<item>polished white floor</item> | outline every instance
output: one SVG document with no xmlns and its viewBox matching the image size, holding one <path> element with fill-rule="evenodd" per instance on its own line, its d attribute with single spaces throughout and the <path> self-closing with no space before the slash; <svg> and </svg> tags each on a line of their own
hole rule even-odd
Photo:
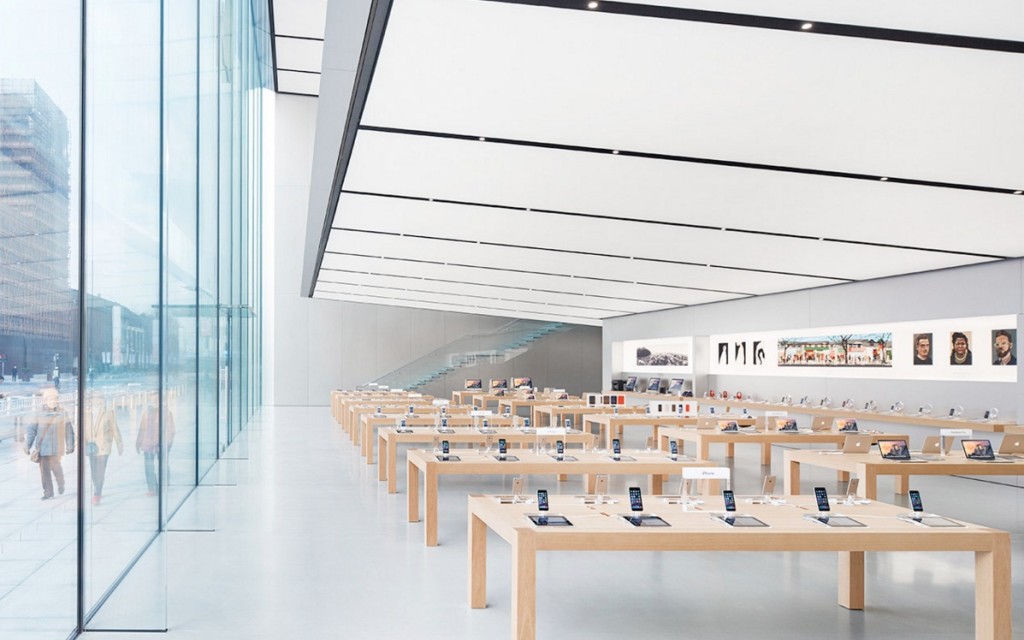
<svg viewBox="0 0 1024 640">
<path fill-rule="evenodd" d="M 510 634 L 509 549 L 499 538 L 491 537 L 488 562 L 488 608 L 474 611 L 467 604 L 465 496 L 471 492 L 498 492 L 508 488 L 511 478 L 472 479 L 444 478 L 440 494 L 440 547 L 424 547 L 422 523 L 406 523 L 405 470 L 399 472 L 400 493 L 391 496 L 331 419 L 325 407 L 264 407 L 250 428 L 244 460 L 220 462 L 219 479 L 234 486 L 203 487 L 197 496 L 198 513 L 183 512 L 179 528 L 214 530 L 167 533 L 167 618 L 170 640 L 242 638 L 448 639 L 508 638 Z M 581 552 L 540 554 L 538 570 L 538 638 L 752 638 L 780 640 L 796 638 L 973 638 L 974 559 L 969 553 L 887 553 L 868 556 L 867 611 L 851 612 L 836 606 L 836 556 L 828 553 L 696 553 Z M 1005 485 L 958 478 L 924 479 L 911 483 L 924 494 L 926 509 L 1013 531 L 1015 636 L 1024 638 L 1024 544 L 1024 493 L 1012 477 Z M 757 447 L 737 447 L 734 484 L 738 492 L 754 492 L 762 476 Z M 123 589 L 97 619 L 110 628 L 128 620 L 119 611 L 145 611 L 155 607 L 151 598 Z M 528 487 L 573 494 L 580 490 L 579 479 L 559 484 L 552 478 L 530 477 Z M 839 490 L 833 473 L 805 470 L 803 481 Z M 94 632 L 88 638 L 119 640 L 153 637 L 147 634 Z M 781 477 L 781 451 L 774 452 L 773 471 Z M 612 490 L 624 491 L 628 479 L 613 479 Z M 891 500 L 890 484 L 882 482 L 882 498 Z M 713 449 L 711 457 L 720 459 L 724 451 Z"/>
</svg>

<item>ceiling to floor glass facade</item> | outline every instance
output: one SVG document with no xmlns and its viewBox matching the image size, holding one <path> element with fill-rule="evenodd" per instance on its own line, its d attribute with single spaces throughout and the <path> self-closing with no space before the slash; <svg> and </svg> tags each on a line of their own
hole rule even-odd
<svg viewBox="0 0 1024 640">
<path fill-rule="evenodd" d="M 166 629 L 166 566 L 174 561 L 161 536 L 186 512 L 192 525 L 206 517 L 194 504 L 202 486 L 217 475 L 218 461 L 235 453 L 245 424 L 261 400 L 259 225 L 262 217 L 262 139 L 270 47 L 266 7 L 240 0 L 132 1 L 68 0 L 46 3 L 0 1 L 0 638 L 66 638 L 88 629 Z"/>
</svg>

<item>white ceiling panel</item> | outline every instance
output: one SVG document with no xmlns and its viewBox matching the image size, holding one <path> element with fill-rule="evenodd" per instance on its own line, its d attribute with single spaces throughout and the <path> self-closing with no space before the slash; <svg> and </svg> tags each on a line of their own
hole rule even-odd
<svg viewBox="0 0 1024 640">
<path fill-rule="evenodd" d="M 696 157 L 1007 188 L 1024 187 L 1024 82 L 1024 56 L 1017 54 L 753 28 L 464 0 L 395 0 L 362 120 L 362 124 Z"/>
<path fill-rule="evenodd" d="M 458 140 L 363 131 L 359 134 L 344 186 L 346 190 L 605 216 L 628 220 L 639 219 L 864 242 L 1008 257 L 1024 256 L 1024 233 L 964 234 L 963 220 L 983 229 L 1014 229 L 1024 220 L 1024 196 L 731 167 Z M 494 233 L 494 225 L 513 220 L 517 212 L 504 209 L 475 210 L 464 223 L 466 229 Z M 589 220 L 576 218 L 577 237 L 590 241 Z M 342 208 L 334 224 L 348 227 L 349 214 Z M 655 234 L 663 229 L 647 225 Z"/>
<path fill-rule="evenodd" d="M 323 39 L 325 31 L 327 0 L 273 0 L 274 18 L 274 26 L 276 34 L 292 36 L 299 36 Z"/>
<path fill-rule="evenodd" d="M 413 291 L 370 284 L 335 283 L 321 282 L 318 286 L 318 290 L 324 293 L 331 293 L 357 295 L 379 295 L 415 301 L 435 302 L 441 304 L 487 307 L 506 312 L 527 312 L 532 313 L 576 316 L 598 320 L 606 317 L 623 316 L 623 312 L 594 309 L 584 306 L 571 306 L 506 299 L 483 299 L 473 296 L 435 292 Z"/>
<path fill-rule="evenodd" d="M 278 91 L 285 92 L 318 95 L 320 82 L 320 75 L 315 73 L 303 73 L 278 70 Z"/>
<path fill-rule="evenodd" d="M 570 296 L 584 295 L 598 299 L 600 306 L 607 306 L 611 300 L 617 299 L 628 305 L 634 302 L 683 306 L 739 298 L 743 295 L 689 289 L 679 285 L 639 283 L 629 279 L 634 276 L 630 270 L 624 270 L 614 279 L 599 279 L 580 276 L 561 276 L 530 272 L 525 269 L 516 271 L 448 265 L 408 260 L 333 254 L 329 253 L 324 258 L 321 280 L 340 280 L 347 272 L 356 271 L 386 276 L 393 275 L 467 284 L 484 284 L 509 290 L 524 289 Z M 670 283 L 668 269 L 664 269 L 663 280 Z M 357 247 L 352 253 L 358 253 Z"/>
<path fill-rule="evenodd" d="M 515 271 L 532 271 L 549 274 L 685 286 L 707 290 L 713 293 L 760 294 L 839 283 L 835 279 L 789 276 L 784 274 L 751 272 L 739 269 L 653 262 L 648 260 L 629 260 L 596 255 L 582 255 L 571 253 L 559 253 L 515 247 L 492 247 L 438 240 L 335 231 L 329 237 L 327 251 L 375 256 L 389 256 L 447 264 L 478 266 Z M 768 257 L 784 255 L 773 251 L 768 245 L 757 249 Z M 774 281 L 775 289 L 755 288 L 755 282 L 763 285 L 765 281 Z M 784 259 L 779 259 L 780 266 L 787 266 Z"/>
<path fill-rule="evenodd" d="M 509 301 L 515 303 L 524 302 L 590 309 L 606 314 L 639 313 L 669 308 L 676 305 L 591 297 L 581 295 L 530 290 L 519 287 L 511 288 L 482 284 L 432 280 L 427 280 L 420 276 L 403 276 L 347 271 L 333 271 L 322 274 L 320 282 L 326 289 L 332 284 L 349 284 L 380 287 L 398 291 L 406 291 L 418 293 L 442 293 L 486 300 Z"/>
<path fill-rule="evenodd" d="M 320 72 L 322 63 L 323 42 L 319 41 L 280 37 L 276 37 L 276 63 L 279 70 L 313 71 Z"/>
<path fill-rule="evenodd" d="M 356 302 L 364 304 L 378 304 L 386 306 L 393 306 L 414 307 L 422 309 L 432 309 L 436 311 L 454 311 L 460 313 L 476 313 L 482 315 L 496 315 L 500 317 L 505 317 L 514 315 L 511 311 L 501 311 L 473 306 L 467 306 L 451 304 L 439 304 L 429 301 L 411 302 L 384 296 L 325 293 L 316 291 L 312 297 L 343 302 Z M 542 313 L 531 313 L 523 311 L 514 314 L 515 317 L 550 322 L 569 323 L 575 325 L 601 326 L 601 322 L 588 317 L 570 315 L 557 317 Z"/>
<path fill-rule="evenodd" d="M 894 3 L 889 0 L 863 0 L 841 3 L 824 3 L 819 0 L 620 0 L 625 3 L 687 8 L 734 13 L 846 24 L 861 25 L 883 28 L 1001 39 L 1024 40 L 1024 4 L 1016 0 L 974 0 L 967 2 L 960 0 L 906 0 Z"/>
</svg>

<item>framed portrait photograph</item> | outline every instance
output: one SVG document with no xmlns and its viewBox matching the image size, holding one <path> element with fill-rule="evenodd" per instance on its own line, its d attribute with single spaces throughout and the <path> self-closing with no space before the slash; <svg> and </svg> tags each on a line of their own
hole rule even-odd
<svg viewBox="0 0 1024 640">
<path fill-rule="evenodd" d="M 1017 363 L 1015 344 L 1016 342 L 1016 329 L 1006 329 L 992 330 L 992 364 L 998 366 L 1003 366 L 1016 365 Z"/>
<path fill-rule="evenodd" d="M 913 336 L 913 365 L 933 365 L 933 333 L 915 333 Z"/>
<path fill-rule="evenodd" d="M 956 366 L 964 366 L 973 364 L 973 353 L 971 347 L 972 332 L 968 331 L 954 331 L 950 333 L 950 364 Z"/>
</svg>

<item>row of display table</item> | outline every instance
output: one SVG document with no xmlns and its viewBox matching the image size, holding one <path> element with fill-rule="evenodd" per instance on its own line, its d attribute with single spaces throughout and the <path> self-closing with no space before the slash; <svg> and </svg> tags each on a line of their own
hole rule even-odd
<svg viewBox="0 0 1024 640">
<path fill-rule="evenodd" d="M 473 495 L 469 496 L 469 603 L 474 609 L 486 606 L 487 530 L 491 530 L 511 545 L 512 638 L 531 639 L 537 635 L 536 584 L 538 551 L 629 550 L 652 551 L 825 551 L 838 553 L 837 579 L 840 605 L 849 609 L 864 609 L 865 553 L 883 551 L 963 551 L 975 553 L 975 638 L 1004 640 L 1012 636 L 1009 533 L 967 523 L 953 528 L 932 529 L 898 519 L 909 510 L 876 502 L 878 476 L 894 475 L 897 494 L 907 491 L 910 475 L 1012 475 L 1024 473 L 1024 461 L 996 464 L 968 461 L 954 454 L 938 461 L 907 464 L 883 460 L 876 454 L 838 453 L 847 434 L 830 431 L 788 433 L 745 429 L 727 434 L 717 429 L 696 429 L 696 417 L 637 415 L 634 409 L 611 414 L 550 400 L 529 405 L 533 415 L 545 415 L 545 425 L 558 424 L 570 412 L 585 431 L 521 430 L 510 426 L 515 420 L 488 415 L 489 433 L 480 432 L 480 417 L 467 415 L 457 407 L 447 408 L 449 431 L 440 434 L 437 415 L 406 417 L 406 429 L 397 429 L 400 414 L 380 415 L 354 400 L 341 403 L 335 417 L 348 416 L 350 433 L 370 464 L 374 463 L 373 445 L 379 446 L 378 480 L 387 482 L 387 493 L 397 492 L 396 473 L 399 445 L 425 446 L 407 450 L 407 520 L 424 522 L 425 545 L 438 545 L 439 484 L 442 476 L 549 475 L 562 479 L 570 475 L 582 475 L 584 496 L 553 495 L 550 513 L 566 517 L 573 526 L 542 526 L 527 517 L 538 514 L 536 503 L 528 499 Z M 673 505 L 661 498 L 667 477 L 680 477 L 684 469 L 711 469 L 719 465 L 709 461 L 710 446 L 721 444 L 730 458 L 737 443 L 761 446 L 761 464 L 770 464 L 772 445 L 785 445 L 784 496 L 771 504 L 741 504 L 741 512 L 757 517 L 769 526 L 755 529 L 735 529 L 711 517 L 722 508 L 716 481 L 704 482 L 702 504 L 680 505 L 686 498 L 677 496 Z M 852 473 L 861 478 L 859 494 L 872 502 L 841 507 L 844 514 L 861 519 L 867 527 L 832 529 L 803 517 L 813 511 L 813 499 L 800 494 L 800 467 L 810 465 L 835 470 L 842 481 Z M 659 515 L 668 527 L 634 527 L 621 516 L 629 513 L 629 501 L 621 495 L 594 505 L 594 479 L 599 474 L 647 479 L 647 511 Z M 609 453 L 611 440 L 633 425 L 651 429 L 656 438 L 654 451 L 624 449 L 618 458 Z M 666 453 L 671 439 L 681 443 L 680 456 Z M 445 439 L 452 445 L 448 455 L 439 454 L 436 444 Z M 795 444 L 826 445 L 830 450 L 788 448 Z M 568 446 L 560 458 L 553 449 L 556 438 Z M 504 438 L 509 448 L 503 457 L 498 454 L 497 441 Z M 685 455 L 687 444 L 693 446 L 694 458 Z M 907 438 L 901 435 L 873 434 L 885 438 Z M 739 418 L 739 424 L 750 424 L 754 420 Z"/>
</svg>

